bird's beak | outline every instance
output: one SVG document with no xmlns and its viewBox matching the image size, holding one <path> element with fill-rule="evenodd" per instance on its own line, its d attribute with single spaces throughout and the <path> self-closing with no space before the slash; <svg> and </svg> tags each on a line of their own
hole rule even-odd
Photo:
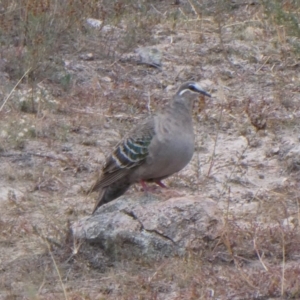
<svg viewBox="0 0 300 300">
<path fill-rule="evenodd" d="M 194 86 L 198 93 L 199 93 L 205 96 L 210 97 L 212 96 L 207 92 L 206 92 L 197 82 Z"/>
<path fill-rule="evenodd" d="M 211 95 L 204 90 L 203 89 L 199 89 L 199 93 L 200 93 L 205 96 L 209 97 L 213 97 Z"/>
</svg>

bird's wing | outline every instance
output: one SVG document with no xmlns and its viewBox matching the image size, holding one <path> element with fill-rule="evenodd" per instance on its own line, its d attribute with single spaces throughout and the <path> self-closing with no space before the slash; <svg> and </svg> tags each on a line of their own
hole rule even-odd
<svg viewBox="0 0 300 300">
<path fill-rule="evenodd" d="M 100 179 L 96 182 L 92 189 L 94 191 L 102 187 L 108 186 L 124 176 L 128 175 L 132 169 L 140 165 L 144 162 L 147 157 L 149 153 L 149 146 L 155 134 L 154 118 L 150 117 L 131 130 L 117 145 L 111 155 L 107 159 L 102 171 L 102 175 Z"/>
</svg>

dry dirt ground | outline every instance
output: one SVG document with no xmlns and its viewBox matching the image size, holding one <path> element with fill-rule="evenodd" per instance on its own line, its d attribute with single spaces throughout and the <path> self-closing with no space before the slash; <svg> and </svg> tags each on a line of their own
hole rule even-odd
<svg viewBox="0 0 300 300">
<path fill-rule="evenodd" d="M 71 38 L 54 45 L 36 65 L 26 64 L 32 44 L 1 43 L 0 160 L 0 299 L 218 299 L 300 299 L 299 165 L 300 114 L 299 29 L 293 27 L 293 21 L 299 14 L 299 1 L 274 1 L 274 7 L 260 1 L 185 1 L 178 5 L 165 1 L 154 1 L 150 3 L 139 2 L 130 15 L 130 1 L 126 5 L 128 14 L 116 14 L 115 19 L 107 19 L 104 27 L 92 29 L 87 26 L 86 19 L 95 15 L 84 15 L 77 22 L 78 27 Z M 180 84 L 188 80 L 199 81 L 214 97 L 196 106 L 194 118 L 197 145 L 193 161 L 181 172 L 164 182 L 181 193 L 198 195 L 216 200 L 224 212 L 224 228 L 215 249 L 205 249 L 200 253 L 189 252 L 186 257 L 166 258 L 160 261 L 124 260 L 113 261 L 103 255 L 99 249 L 86 245 L 77 246 L 69 232 L 69 224 L 90 213 L 94 204 L 94 195 L 85 195 L 84 190 L 91 185 L 105 156 L 124 133 L 137 121 L 165 105 Z M 142 46 L 151 46 L 162 52 L 162 67 L 157 68 L 138 63 L 138 57 L 134 50 Z M 132 187 L 128 193 L 141 193 L 140 187 Z M 2 16 L 9 14 L 0 7 Z M 40 68 L 46 60 L 48 68 Z M 23 80 L 17 85 L 17 81 L 25 74 Z"/>
</svg>

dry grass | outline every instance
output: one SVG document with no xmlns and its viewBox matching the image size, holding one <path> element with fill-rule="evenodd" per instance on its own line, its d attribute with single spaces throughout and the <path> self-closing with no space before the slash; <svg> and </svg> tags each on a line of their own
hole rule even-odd
<svg viewBox="0 0 300 300">
<path fill-rule="evenodd" d="M 184 1 L 179 5 L 155 1 L 83 1 L 77 0 L 55 1 L 4 1 L 0 2 L 0 78 L 7 78 L 0 83 L 0 159 L 1 163 L 0 180 L 0 263 L 0 299 L 251 299 L 286 298 L 295 299 L 300 298 L 299 235 L 299 161 L 284 159 L 291 143 L 299 138 L 299 20 L 300 6 L 298 1 L 262 1 L 256 4 L 233 4 L 229 1 Z M 195 254 L 192 250 L 184 257 L 167 258 L 153 263 L 145 260 L 127 261 L 112 261 L 96 247 L 76 244 L 69 232 L 69 224 L 90 213 L 93 204 L 83 191 L 90 183 L 105 154 L 131 125 L 148 114 L 148 104 L 153 111 L 162 106 L 172 94 L 166 87 L 190 79 L 199 80 L 210 79 L 215 100 L 207 104 L 201 115 L 197 114 L 197 152 L 190 168 L 169 180 L 169 185 L 179 187 L 189 193 L 199 193 L 217 200 L 224 211 L 224 229 L 215 245 Z M 163 71 L 135 63 L 133 51 L 136 47 L 154 45 L 163 52 Z M 99 29 L 89 27 L 86 22 L 87 17 L 104 21 Z M 93 59 L 84 59 L 91 52 Z"/>
</svg>

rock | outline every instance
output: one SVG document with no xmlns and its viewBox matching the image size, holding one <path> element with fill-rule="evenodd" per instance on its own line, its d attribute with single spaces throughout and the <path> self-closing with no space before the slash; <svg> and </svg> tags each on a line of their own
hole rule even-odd
<svg viewBox="0 0 300 300">
<path fill-rule="evenodd" d="M 286 218 L 282 221 L 282 225 L 287 228 L 293 230 L 296 226 L 297 222 L 296 218 L 292 217 L 294 216 L 288 216 L 290 217 Z"/>
<path fill-rule="evenodd" d="M 87 18 L 86 21 L 86 25 L 87 23 L 88 27 L 98 30 L 102 30 L 102 32 L 107 33 L 112 32 L 118 30 L 118 28 L 114 26 L 110 25 L 104 25 L 102 20 L 91 18 Z"/>
<path fill-rule="evenodd" d="M 135 51 L 138 53 L 140 59 L 140 63 L 143 64 L 149 65 L 155 67 L 161 67 L 162 63 L 161 61 L 162 59 L 162 54 L 158 49 L 154 48 L 146 47 L 141 47 L 143 48 L 139 48 Z"/>
<path fill-rule="evenodd" d="M 271 157 L 275 155 L 278 155 L 280 151 L 280 149 L 277 145 L 277 147 L 268 148 L 266 151 L 266 157 Z"/>
<path fill-rule="evenodd" d="M 70 144 L 63 144 L 61 147 L 61 151 L 66 152 L 71 152 L 72 150 L 72 145 Z"/>
<path fill-rule="evenodd" d="M 109 78 L 111 77 L 106 76 L 99 78 L 102 79 L 100 80 L 108 83 L 113 81 L 111 80 L 113 79 Z"/>
<path fill-rule="evenodd" d="M 289 150 L 284 159 L 285 159 L 287 165 L 287 169 L 286 167 L 288 173 L 297 172 L 300 170 L 300 145 L 296 145 L 291 149 Z"/>
<path fill-rule="evenodd" d="M 92 53 L 84 53 L 79 56 L 80 58 L 81 59 L 86 61 L 90 61 L 94 60 L 94 54 Z"/>
<path fill-rule="evenodd" d="M 0 133 L 0 137 L 2 138 L 6 138 L 8 136 L 8 132 L 4 130 L 3 129 Z"/>
<path fill-rule="evenodd" d="M 110 25 L 106 25 L 102 27 L 102 32 L 106 33 L 111 32 L 118 30 L 118 28 L 114 26 Z"/>
<path fill-rule="evenodd" d="M 91 18 L 87 18 L 86 21 L 89 26 L 94 28 L 99 29 L 101 28 L 103 21 L 97 19 Z"/>
<path fill-rule="evenodd" d="M 257 27 L 252 27 L 250 26 L 246 28 L 244 32 L 244 38 L 247 40 L 251 40 L 249 41 L 260 39 L 263 35 L 263 31 L 262 29 Z"/>
<path fill-rule="evenodd" d="M 24 193 L 17 189 L 15 189 L 7 187 L 0 187 L 0 202 L 3 202 L 9 200 L 9 201 L 17 204 L 22 202 L 22 200 L 23 202 L 25 197 Z"/>
<path fill-rule="evenodd" d="M 100 207 L 95 215 L 87 217 L 73 224 L 72 229 L 74 237 L 98 245 L 105 250 L 106 253 L 116 259 L 119 258 L 141 257 L 150 259 L 169 256 L 182 255 L 189 250 L 197 251 L 201 250 L 215 240 L 218 234 L 222 219 L 221 214 L 215 202 L 208 199 L 201 199 L 201 196 L 190 197 L 173 198 L 166 201 L 160 201 L 152 196 L 144 196 L 138 199 L 134 199 L 133 196 L 123 196 L 101 207 Z"/>
</svg>

